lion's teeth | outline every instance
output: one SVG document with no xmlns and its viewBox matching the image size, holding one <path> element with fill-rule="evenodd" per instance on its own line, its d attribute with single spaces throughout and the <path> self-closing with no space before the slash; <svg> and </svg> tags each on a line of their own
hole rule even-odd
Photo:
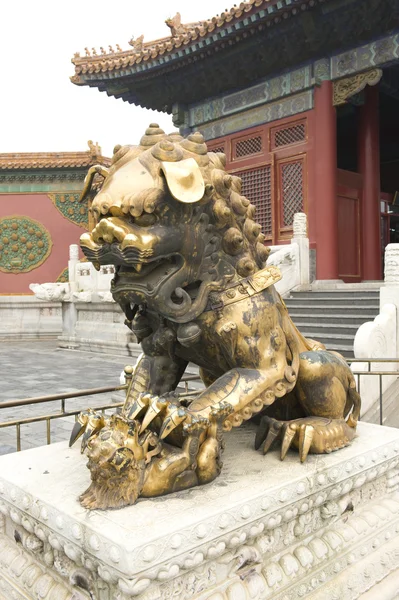
<svg viewBox="0 0 399 600">
<path fill-rule="evenodd" d="M 138 273 L 141 272 L 143 266 L 142 263 L 134 263 L 133 266 Z"/>
</svg>

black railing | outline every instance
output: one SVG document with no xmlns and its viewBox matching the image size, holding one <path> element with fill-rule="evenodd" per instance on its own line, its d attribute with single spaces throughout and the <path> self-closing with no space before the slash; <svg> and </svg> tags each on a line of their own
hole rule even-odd
<svg viewBox="0 0 399 600">
<path fill-rule="evenodd" d="M 62 418 L 75 417 L 87 407 L 82 406 L 73 410 L 66 410 L 66 400 L 81 397 L 96 396 L 107 393 L 128 390 L 130 376 L 126 380 L 126 384 L 118 386 L 87 389 L 72 392 L 8 401 L 0 404 L 0 410 L 45 403 L 60 402 L 60 408 L 58 412 L 19 419 L 6 420 L 0 423 L 0 429 L 16 427 L 16 450 L 21 451 L 21 427 L 27 424 L 46 421 L 46 436 L 47 444 L 51 444 L 51 421 Z M 394 376 L 399 377 L 399 371 L 372 370 L 370 366 L 374 363 L 399 364 L 399 359 L 348 359 L 348 363 L 354 364 L 359 363 L 368 363 L 368 371 L 352 371 L 357 379 L 358 390 L 361 394 L 361 376 L 377 376 L 379 380 L 379 423 L 383 425 L 383 391 L 382 376 Z M 190 390 L 188 383 L 195 381 L 201 381 L 199 375 L 186 375 L 181 379 L 185 387 L 183 392 L 179 395 L 183 397 L 196 395 L 201 390 Z M 124 402 L 113 402 L 90 407 L 104 414 L 108 410 L 113 410 L 123 406 Z"/>
<path fill-rule="evenodd" d="M 46 422 L 46 436 L 47 444 L 51 444 L 51 421 L 58 419 L 70 417 L 75 417 L 75 421 L 78 414 L 87 407 L 81 406 L 77 409 L 71 410 L 67 410 L 66 405 L 66 400 L 80 397 L 97 396 L 102 394 L 120 391 L 127 391 L 130 377 L 126 376 L 126 384 L 117 386 L 87 389 L 77 391 L 23 399 L 13 400 L 0 403 L 0 409 L 8 409 L 47 403 L 60 402 L 60 410 L 57 412 L 24 418 L 18 419 L 13 419 L 0 422 L 0 429 L 15 427 L 16 431 L 16 450 L 21 451 L 21 426 L 38 422 Z M 199 392 L 195 390 L 190 390 L 188 384 L 193 381 L 200 381 L 199 375 L 184 375 L 181 381 L 184 385 L 184 390 L 179 395 L 183 397 L 195 395 Z M 108 410 L 114 410 L 123 406 L 124 402 L 112 402 L 89 407 L 94 410 L 103 414 Z"/>
</svg>

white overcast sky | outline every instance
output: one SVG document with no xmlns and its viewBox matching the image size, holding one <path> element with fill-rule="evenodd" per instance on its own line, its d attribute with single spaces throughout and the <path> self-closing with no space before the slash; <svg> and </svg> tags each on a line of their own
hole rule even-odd
<svg viewBox="0 0 399 600">
<path fill-rule="evenodd" d="M 101 93 L 97 89 L 77 86 L 68 79 L 75 72 L 70 60 L 78 50 L 83 56 L 85 46 L 98 48 L 118 43 L 123 50 L 129 49 L 128 40 L 144 34 L 146 42 L 169 35 L 170 30 L 163 22 L 180 11 L 183 23 L 207 19 L 233 6 L 232 0 L 167 0 L 10 0 L 1 0 L 0 52 L 0 128 L 0 152 L 82 151 L 87 149 L 87 140 L 99 141 L 105 155 L 111 156 L 114 144 L 137 143 L 147 125 L 153 120 L 169 131 L 173 129 L 171 117 L 136 107 Z"/>
</svg>

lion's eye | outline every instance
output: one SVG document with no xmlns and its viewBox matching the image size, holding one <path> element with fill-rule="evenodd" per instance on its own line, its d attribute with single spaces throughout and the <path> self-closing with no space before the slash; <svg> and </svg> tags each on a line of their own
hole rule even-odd
<svg viewBox="0 0 399 600">
<path fill-rule="evenodd" d="M 134 223 L 141 227 L 148 227 L 152 225 L 156 222 L 156 217 L 153 213 L 149 214 L 148 213 L 144 213 L 138 217 L 134 218 Z"/>
</svg>

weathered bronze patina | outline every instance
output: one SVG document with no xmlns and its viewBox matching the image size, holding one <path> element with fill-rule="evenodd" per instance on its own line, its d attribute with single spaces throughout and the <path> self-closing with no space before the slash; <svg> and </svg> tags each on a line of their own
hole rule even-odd
<svg viewBox="0 0 399 600">
<path fill-rule="evenodd" d="M 166 135 L 157 125 L 150 125 L 138 146 L 116 147 L 110 170 L 90 168 L 83 193 L 88 194 L 96 172 L 105 178 L 101 189 L 93 201 L 94 230 L 81 236 L 81 248 L 94 265 L 114 264 L 117 270 L 110 290 L 126 315 L 126 322 L 143 346 L 143 354 L 133 374 L 121 416 L 105 418 L 90 411 L 81 415 L 72 435 L 71 444 L 83 432 L 82 448 L 87 451 L 93 484 L 79 499 L 86 508 L 108 508 L 133 504 L 139 496 L 157 496 L 212 481 L 221 472 L 222 430 L 229 430 L 257 414 L 262 415 L 255 445 L 266 453 L 276 439 L 281 438 L 281 459 L 292 445 L 297 448 L 302 462 L 310 453 L 327 453 L 345 446 L 353 439 L 361 405 L 352 374 L 341 355 L 326 351 L 321 344 L 303 337 L 294 325 L 274 285 L 281 277 L 277 268 L 265 266 L 268 253 L 259 225 L 254 221 L 255 208 L 241 193 L 241 179 L 224 172 L 224 154 L 209 153 L 200 132 L 183 139 L 179 134 Z M 206 389 L 190 402 L 173 393 L 189 361 L 198 364 Z"/>
</svg>

